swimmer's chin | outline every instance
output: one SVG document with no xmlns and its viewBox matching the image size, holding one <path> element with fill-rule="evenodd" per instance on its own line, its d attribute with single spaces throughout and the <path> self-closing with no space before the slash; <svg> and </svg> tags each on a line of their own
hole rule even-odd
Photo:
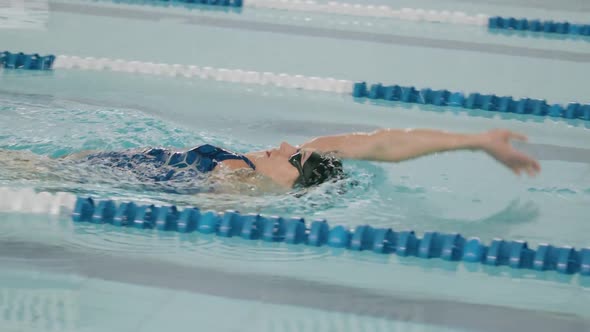
<svg viewBox="0 0 590 332">
<path fill-rule="evenodd" d="M 232 169 L 225 167 L 218 167 L 212 172 L 211 179 L 216 193 L 249 195 L 256 196 L 267 194 L 283 194 L 292 191 L 292 188 L 286 187 L 277 183 L 270 178 L 250 169 Z"/>
</svg>

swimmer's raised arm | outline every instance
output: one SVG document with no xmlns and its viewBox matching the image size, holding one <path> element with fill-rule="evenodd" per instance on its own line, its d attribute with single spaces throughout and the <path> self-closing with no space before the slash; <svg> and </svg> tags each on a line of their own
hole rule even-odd
<svg viewBox="0 0 590 332">
<path fill-rule="evenodd" d="M 342 158 L 395 162 L 411 159 L 439 152 L 458 150 L 480 150 L 487 153 L 517 174 L 525 172 L 532 176 L 541 170 L 538 162 L 513 148 L 509 141 L 514 140 L 527 141 L 525 136 L 506 130 L 494 130 L 477 134 L 462 134 L 426 129 L 382 129 L 369 133 L 356 133 L 319 137 L 303 144 L 301 148 L 333 153 Z"/>
</svg>

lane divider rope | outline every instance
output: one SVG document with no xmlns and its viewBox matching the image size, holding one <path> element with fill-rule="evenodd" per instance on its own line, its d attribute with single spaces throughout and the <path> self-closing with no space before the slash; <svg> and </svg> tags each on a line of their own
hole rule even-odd
<svg viewBox="0 0 590 332">
<path fill-rule="evenodd" d="M 144 3 L 152 3 L 159 2 L 166 3 L 172 5 L 176 3 L 195 4 L 199 4 L 220 7 L 243 7 L 243 0 L 159 0 L 155 1 L 151 0 L 147 1 L 143 0 L 113 0 L 113 2 L 118 3 L 124 2 L 127 3 L 137 3 L 135 4 Z"/>
<path fill-rule="evenodd" d="M 70 213 L 75 205 L 77 197 L 73 194 L 62 192 L 55 193 L 41 192 L 36 192 L 31 189 L 15 189 L 4 187 L 0 187 L 0 212 L 14 212 L 40 214 L 58 215 L 64 210 Z"/>
<path fill-rule="evenodd" d="M 48 70 L 52 69 L 53 64 L 56 58 L 54 55 L 40 56 L 39 54 L 25 54 L 21 52 L 17 53 L 13 53 L 6 51 L 0 53 L 0 67 L 7 69 L 14 69 L 37 70 Z"/>
<path fill-rule="evenodd" d="M 485 14 L 479 14 L 471 15 L 461 11 L 441 10 L 430 10 L 419 8 L 396 8 L 386 5 L 376 5 L 360 3 L 350 3 L 337 1 L 323 2 L 319 3 L 313 0 L 248 0 L 244 1 L 240 0 L 177 0 L 177 2 L 189 5 L 194 4 L 211 5 L 215 7 L 227 7 L 271 9 L 315 13 L 344 15 L 362 17 L 389 18 L 419 22 L 443 23 L 484 26 L 490 29 L 496 29 L 520 31 L 527 31 L 575 36 L 590 36 L 590 24 L 578 24 L 566 21 L 558 21 L 496 16 Z M 117 3 L 138 4 L 176 5 L 175 1 L 163 0 L 112 0 Z"/>
<path fill-rule="evenodd" d="M 590 24 L 575 24 L 567 21 L 559 22 L 548 20 L 543 21 L 534 19 L 494 16 L 483 14 L 470 15 L 462 11 L 438 10 L 428 10 L 420 8 L 395 8 L 385 5 L 375 5 L 332 1 L 327 3 L 318 3 L 312 0 L 247 0 L 244 7 L 262 8 L 322 13 L 347 15 L 363 17 L 390 18 L 420 22 L 426 22 L 460 24 L 468 25 L 485 26 L 491 29 L 500 29 L 520 31 L 528 30 L 536 32 L 590 36 Z"/>
<path fill-rule="evenodd" d="M 590 36 L 590 24 L 576 24 L 565 21 L 561 22 L 556 22 L 549 20 L 542 21 L 537 19 L 530 19 L 522 18 L 518 19 L 513 17 L 504 17 L 496 16 L 494 17 L 490 17 L 488 21 L 488 27 L 491 29 L 498 29 L 520 31 L 528 31 L 559 34 L 564 35 L 573 35 Z"/>
<path fill-rule="evenodd" d="M 489 16 L 484 14 L 470 15 L 460 11 L 449 11 L 445 10 L 441 11 L 409 8 L 395 8 L 385 5 L 369 5 L 357 3 L 349 3 L 332 1 L 327 3 L 318 3 L 314 1 L 296 0 L 247 0 L 244 7 L 264 8 L 273 9 L 303 11 L 308 12 L 349 15 L 354 16 L 384 18 L 392 18 L 404 20 L 473 25 L 484 26 L 488 24 Z"/>
<path fill-rule="evenodd" d="M 578 274 L 590 277 L 590 248 L 576 249 L 571 246 L 557 246 L 541 243 L 536 249 L 530 248 L 526 241 L 511 241 L 496 238 L 486 245 L 477 237 L 466 238 L 457 233 L 426 232 L 420 237 L 413 230 L 404 231 L 361 225 L 351 228 L 341 225 L 331 225 L 325 220 L 321 219 L 308 222 L 299 217 L 266 216 L 258 214 L 243 214 L 230 210 L 220 213 L 213 211 L 203 211 L 195 207 L 179 207 L 172 205 L 157 206 L 152 204 L 144 205 L 131 202 L 117 202 L 106 199 L 102 200 L 65 193 L 36 192 L 30 189 L 15 189 L 0 187 L 0 212 L 13 212 L 57 215 L 67 213 L 75 223 L 87 222 L 97 224 L 108 224 L 119 227 L 131 227 L 139 229 L 185 233 L 197 232 L 225 237 L 240 237 L 247 240 L 271 242 L 282 242 L 293 245 L 304 245 L 318 247 L 325 246 L 356 251 L 370 251 L 381 254 L 393 254 L 428 259 L 437 258 L 449 261 L 479 263 L 489 266 L 506 266 L 516 269 L 528 269 L 540 271 L 555 271 L 565 274 Z"/>
<path fill-rule="evenodd" d="M 65 55 L 53 56 L 28 55 L 21 53 L 1 52 L 0 57 L 0 64 L 8 69 L 46 70 L 53 69 L 73 69 L 93 71 L 107 71 L 176 77 L 207 79 L 226 82 L 272 86 L 295 89 L 336 93 L 361 98 L 419 104 L 425 104 L 443 107 L 458 107 L 468 109 L 478 109 L 492 112 L 517 114 L 556 118 L 575 119 L 590 121 L 590 104 L 571 102 L 565 105 L 555 104 L 549 105 L 546 100 L 526 98 L 516 99 L 510 96 L 501 96 L 490 94 L 453 92 L 448 90 L 435 90 L 428 88 L 419 89 L 412 86 L 385 86 L 380 83 L 367 86 L 366 82 L 356 82 L 345 80 L 280 73 L 249 71 L 245 70 L 194 66 L 194 65 L 167 64 L 117 59 L 70 56 Z"/>
<path fill-rule="evenodd" d="M 384 86 L 380 83 L 374 84 L 368 89 L 365 82 L 354 83 L 353 96 L 357 98 L 367 98 L 375 100 L 399 101 L 407 103 L 426 104 L 437 106 L 444 106 L 459 107 L 469 109 L 479 109 L 487 111 L 506 113 L 525 114 L 571 119 L 580 119 L 590 121 L 590 104 L 583 104 L 576 102 L 572 102 L 564 106 L 557 104 L 549 105 L 546 100 L 526 98 L 516 99 L 510 96 L 498 96 L 494 94 L 485 94 L 475 93 L 465 94 L 461 92 L 452 92 L 448 90 L 433 90 L 429 88 L 418 89 L 412 86 L 402 86 L 396 85 Z"/>
<path fill-rule="evenodd" d="M 324 220 L 316 220 L 306 224 L 305 219 L 297 217 L 287 218 L 275 216 L 265 216 L 258 214 L 241 214 L 235 211 L 220 213 L 213 211 L 202 211 L 194 206 L 180 209 L 173 205 L 169 206 L 141 205 L 130 202 L 116 204 L 113 200 L 95 200 L 91 198 L 77 197 L 72 216 L 73 222 L 87 222 L 162 231 L 174 231 L 184 233 L 197 232 L 225 237 L 240 237 L 244 239 L 305 245 L 317 247 L 324 246 L 347 249 L 355 251 L 370 251 L 381 254 L 396 254 L 400 256 L 410 256 L 427 259 L 438 258 L 449 261 L 461 261 L 484 264 L 491 266 L 507 266 L 517 269 L 531 269 L 539 271 L 555 270 L 564 274 L 579 274 L 590 277 L 590 248 L 577 250 L 570 246 L 554 246 L 547 244 L 540 244 L 536 250 L 529 247 L 526 241 L 508 241 L 495 238 L 488 246 L 476 237 L 466 238 L 457 233 L 425 232 L 421 238 L 413 231 L 395 231 L 389 228 L 377 228 L 367 225 L 356 226 L 354 230 L 341 225 L 331 226 Z"/>
<path fill-rule="evenodd" d="M 210 67 L 202 67 L 191 65 L 169 64 L 135 61 L 116 59 L 69 56 L 57 56 L 53 69 L 73 69 L 102 71 L 100 70 L 108 70 L 116 72 L 134 73 L 178 77 L 208 79 L 219 81 L 250 84 L 271 85 L 279 87 L 330 92 L 350 95 L 354 82 L 347 80 L 340 80 L 333 78 L 312 77 L 300 75 L 293 75 L 282 73 L 262 72 Z"/>
</svg>

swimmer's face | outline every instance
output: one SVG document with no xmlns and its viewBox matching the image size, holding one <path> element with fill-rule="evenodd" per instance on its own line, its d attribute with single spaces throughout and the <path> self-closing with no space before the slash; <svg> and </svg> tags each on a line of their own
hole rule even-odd
<svg viewBox="0 0 590 332">
<path fill-rule="evenodd" d="M 270 178 L 274 181 L 286 187 L 292 187 L 294 183 L 299 176 L 299 171 L 289 162 L 289 158 L 294 154 L 298 152 L 297 148 L 285 142 L 284 142 L 277 148 L 265 151 L 260 153 L 256 159 L 256 171 Z M 302 151 L 302 163 L 303 165 L 311 153 L 309 152 Z"/>
</svg>

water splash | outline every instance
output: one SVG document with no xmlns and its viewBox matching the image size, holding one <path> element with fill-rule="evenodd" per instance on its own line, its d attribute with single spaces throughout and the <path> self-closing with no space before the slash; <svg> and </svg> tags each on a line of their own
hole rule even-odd
<svg viewBox="0 0 590 332">
<path fill-rule="evenodd" d="M 19 188 L 33 188 L 37 191 L 55 192 L 66 192 L 108 198 L 149 201 L 155 203 L 199 206 L 203 208 L 216 210 L 237 209 L 243 212 L 254 212 L 284 215 L 294 213 L 306 216 L 312 216 L 322 211 L 358 203 L 367 199 L 362 195 L 371 187 L 374 180 L 373 170 L 368 165 L 350 163 L 345 169 L 349 176 L 345 179 L 302 192 L 262 192 L 256 187 L 240 182 L 214 181 L 208 177 L 184 178 L 180 181 L 150 182 L 138 177 L 133 172 L 64 159 L 64 156 L 89 150 L 112 151 L 133 148 L 160 146 L 180 149 L 205 143 L 215 144 L 235 151 L 250 151 L 266 148 L 258 145 L 249 145 L 229 136 L 219 137 L 205 130 L 195 133 L 191 130 L 172 124 L 133 108 L 104 107 L 87 102 L 57 99 L 50 96 L 30 95 L 0 94 L 0 149 L 0 186 Z"/>
</svg>

